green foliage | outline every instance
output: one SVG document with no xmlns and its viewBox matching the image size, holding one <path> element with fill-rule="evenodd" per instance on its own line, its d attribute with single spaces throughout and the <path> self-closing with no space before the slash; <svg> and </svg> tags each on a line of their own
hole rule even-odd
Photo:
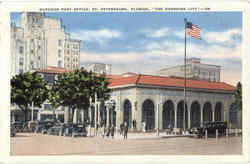
<svg viewBox="0 0 250 164">
<path fill-rule="evenodd" d="M 240 82 L 238 82 L 236 91 L 235 96 L 235 100 L 236 98 L 235 102 L 237 106 L 238 109 L 241 110 L 242 110 L 242 86 Z"/>
<path fill-rule="evenodd" d="M 11 79 L 11 103 L 14 104 L 18 105 L 21 110 L 25 113 L 25 122 L 27 118 L 27 113 L 30 108 L 28 108 L 32 105 L 32 101 L 36 107 L 40 107 L 47 98 L 48 96 L 48 90 L 46 87 L 47 84 L 39 74 L 35 72 L 34 73 L 26 72 L 27 73 L 22 73 L 15 76 Z"/>
<path fill-rule="evenodd" d="M 50 92 L 49 93 L 49 99 L 52 105 L 57 108 L 57 107 L 62 106 L 69 107 L 72 109 L 88 109 L 90 104 L 89 100 L 91 96 L 93 101 L 94 101 L 95 93 L 97 93 L 97 96 L 99 101 L 103 101 L 109 99 L 109 96 L 110 90 L 108 87 L 109 82 L 108 81 L 105 77 L 105 75 L 96 75 L 92 72 L 89 72 L 82 68 L 69 73 L 65 73 L 58 76 L 55 83 L 51 88 Z"/>
</svg>

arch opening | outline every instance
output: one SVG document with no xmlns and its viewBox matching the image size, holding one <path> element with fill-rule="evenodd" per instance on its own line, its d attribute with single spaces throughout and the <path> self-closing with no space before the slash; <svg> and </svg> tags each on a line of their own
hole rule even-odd
<svg viewBox="0 0 250 164">
<path fill-rule="evenodd" d="M 185 103 L 185 110 L 186 108 L 185 114 L 184 113 L 184 102 L 183 100 L 179 102 L 177 106 L 177 128 L 185 128 L 183 127 L 187 128 L 188 126 L 186 123 L 189 121 L 187 120 L 186 119 L 188 119 L 187 115 L 186 117 L 187 111 L 187 106 Z M 184 115 L 185 115 L 185 125 L 184 122 Z"/>
<path fill-rule="evenodd" d="M 130 101 L 129 100 L 125 100 L 124 104 L 123 117 L 124 115 L 123 120 L 123 122 L 127 122 L 128 127 L 130 128 L 131 127 L 132 113 L 132 109 L 131 111 L 132 106 Z"/>
<path fill-rule="evenodd" d="M 154 103 L 152 102 L 153 101 L 148 99 L 144 101 L 142 107 L 142 121 L 145 122 L 146 128 L 146 130 L 153 130 L 155 127 L 155 118 Z"/>
<path fill-rule="evenodd" d="M 204 124 L 206 122 L 211 122 L 212 120 L 212 106 L 210 102 L 206 102 L 204 105 L 203 110 L 203 120 Z"/>
<path fill-rule="evenodd" d="M 190 116 L 191 121 L 190 128 L 196 127 L 200 127 L 201 118 L 200 105 L 196 100 L 195 103 L 194 101 L 191 105 Z"/>
<path fill-rule="evenodd" d="M 165 102 L 163 106 L 162 117 L 162 127 L 163 129 L 167 129 L 169 126 L 174 127 L 175 120 L 175 116 L 174 105 L 172 101 L 170 100 L 169 100 Z"/>
<path fill-rule="evenodd" d="M 215 108 L 215 121 L 222 121 L 222 103 L 221 102 L 217 102 Z"/>
</svg>

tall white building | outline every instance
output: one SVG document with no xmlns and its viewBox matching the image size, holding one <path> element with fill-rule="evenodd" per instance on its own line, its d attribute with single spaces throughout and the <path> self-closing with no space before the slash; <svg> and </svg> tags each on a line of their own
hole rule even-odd
<svg viewBox="0 0 250 164">
<path fill-rule="evenodd" d="M 112 66 L 111 64 L 99 63 L 91 63 L 93 64 L 89 64 L 87 68 L 88 71 L 92 71 L 93 72 L 102 74 L 103 73 L 107 74 L 111 74 L 111 70 Z"/>
<path fill-rule="evenodd" d="M 200 58 L 190 58 L 186 60 L 186 77 L 190 79 L 203 80 L 207 81 L 220 82 L 220 74 L 221 66 L 213 65 L 209 64 L 201 63 Z M 184 65 L 180 65 L 178 66 L 171 67 L 169 68 L 165 68 L 157 71 L 156 74 L 162 76 L 175 77 L 179 77 L 184 78 L 184 69 L 185 69 Z"/>
<path fill-rule="evenodd" d="M 80 67 L 80 40 L 72 39 L 69 34 L 65 32 L 65 28 L 62 24 L 62 20 L 45 16 L 44 13 L 38 12 L 23 12 L 21 15 L 21 23 L 19 28 L 15 24 L 11 24 L 11 53 L 12 63 L 11 74 L 13 75 L 32 70 L 41 70 L 45 69 L 49 66 L 64 68 L 72 70 Z"/>
</svg>

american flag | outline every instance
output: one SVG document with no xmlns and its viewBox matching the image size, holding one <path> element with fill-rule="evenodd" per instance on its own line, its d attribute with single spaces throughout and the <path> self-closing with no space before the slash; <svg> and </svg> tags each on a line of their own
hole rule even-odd
<svg viewBox="0 0 250 164">
<path fill-rule="evenodd" d="M 186 30 L 187 34 L 188 35 L 195 38 L 200 39 L 201 39 L 200 34 L 200 28 L 199 27 L 195 25 L 190 22 L 187 22 L 186 26 Z"/>
</svg>

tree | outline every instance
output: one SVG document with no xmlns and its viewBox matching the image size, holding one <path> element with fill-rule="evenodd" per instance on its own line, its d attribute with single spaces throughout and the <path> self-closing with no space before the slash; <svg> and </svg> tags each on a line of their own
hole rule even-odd
<svg viewBox="0 0 250 164">
<path fill-rule="evenodd" d="M 24 113 L 24 118 L 25 122 L 27 121 L 28 113 L 32 104 L 32 101 L 35 107 L 40 107 L 43 103 L 48 97 L 48 93 L 47 84 L 43 79 L 40 74 L 36 72 L 32 73 L 28 72 L 24 73 L 22 73 L 15 76 L 11 79 L 11 104 L 16 104 Z"/>
<path fill-rule="evenodd" d="M 51 88 L 49 94 L 49 100 L 54 107 L 56 108 L 60 106 L 68 107 L 73 111 L 72 117 L 74 114 L 75 109 L 85 110 L 89 110 L 88 109 L 90 105 L 89 99 L 90 101 L 90 97 L 92 97 L 92 101 L 94 101 L 95 93 L 97 93 L 97 96 L 99 101 L 103 101 L 109 99 L 109 94 L 110 90 L 108 87 L 109 82 L 108 81 L 105 77 L 105 75 L 97 75 L 92 72 L 89 72 L 82 68 L 72 72 L 59 75 L 58 75 L 57 79 L 54 84 Z"/>
<path fill-rule="evenodd" d="M 238 82 L 237 84 L 237 88 L 235 94 L 235 101 L 236 105 L 239 110 L 242 110 L 242 87 L 241 82 Z"/>
</svg>

